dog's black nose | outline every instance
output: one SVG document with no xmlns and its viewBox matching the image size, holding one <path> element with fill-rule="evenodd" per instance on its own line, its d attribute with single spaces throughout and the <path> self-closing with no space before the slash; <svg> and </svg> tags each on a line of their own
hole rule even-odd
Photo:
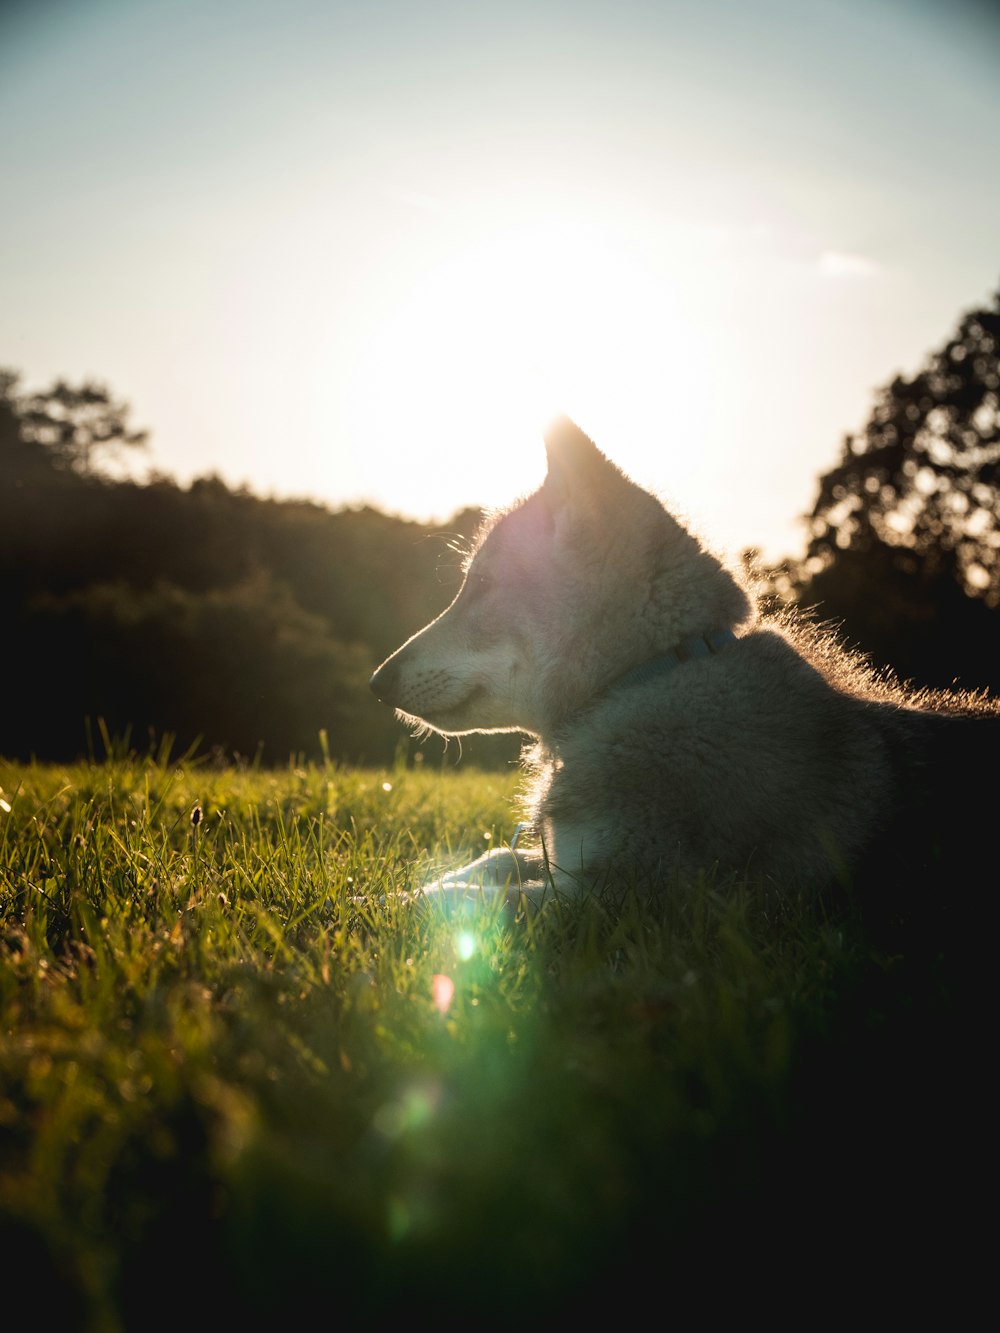
<svg viewBox="0 0 1000 1333">
<path fill-rule="evenodd" d="M 376 670 L 370 678 L 369 685 L 372 691 L 380 702 L 392 705 L 398 690 L 398 672 L 396 664 L 390 659 Z"/>
</svg>

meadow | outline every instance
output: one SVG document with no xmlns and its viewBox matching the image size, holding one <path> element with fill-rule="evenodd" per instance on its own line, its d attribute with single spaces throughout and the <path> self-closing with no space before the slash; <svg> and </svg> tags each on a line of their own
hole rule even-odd
<svg viewBox="0 0 1000 1333">
<path fill-rule="evenodd" d="M 168 1327 L 356 1325 L 415 1319 L 476 1328 L 539 1327 L 561 1317 L 638 1318 L 651 1299 L 665 1317 L 759 1311 L 801 1328 L 821 1313 L 960 1307 L 969 1286 L 949 1256 L 966 1249 L 963 1199 L 979 1152 L 969 1117 L 969 1022 L 959 961 L 873 933 L 856 903 L 782 899 L 748 885 L 700 880 L 649 904 L 628 890 L 585 902 L 553 902 L 529 920 L 483 906 L 453 916 L 395 895 L 513 832 L 515 776 L 432 765 L 374 770 L 318 762 L 269 771 L 117 753 L 79 766 L 0 763 L 0 1242 L 6 1281 L 50 1327 L 99 1333 Z"/>
</svg>

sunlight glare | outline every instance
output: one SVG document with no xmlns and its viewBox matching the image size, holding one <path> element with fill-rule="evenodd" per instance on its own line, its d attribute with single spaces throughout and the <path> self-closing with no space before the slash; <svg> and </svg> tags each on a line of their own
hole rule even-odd
<svg viewBox="0 0 1000 1333">
<path fill-rule="evenodd" d="M 629 405 L 641 399 L 647 421 L 649 397 L 662 394 L 665 375 L 679 376 L 687 401 L 695 391 L 697 350 L 677 284 L 650 271 L 626 239 L 599 225 L 554 220 L 493 233 L 421 273 L 369 340 L 354 380 L 353 450 L 384 460 L 387 485 L 399 488 L 390 503 L 427 518 L 444 517 L 461 503 L 504 504 L 537 485 L 544 470 L 540 441 L 545 422 L 566 411 L 592 433 L 609 432 L 630 418 Z"/>
</svg>

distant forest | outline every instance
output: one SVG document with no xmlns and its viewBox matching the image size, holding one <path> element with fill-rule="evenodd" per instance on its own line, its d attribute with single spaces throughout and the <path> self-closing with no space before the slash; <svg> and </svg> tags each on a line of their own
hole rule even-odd
<svg viewBox="0 0 1000 1333">
<path fill-rule="evenodd" d="M 101 758 L 111 748 L 256 761 L 271 766 L 322 758 L 378 765 L 417 758 L 492 765 L 511 762 L 519 746 L 514 737 L 474 737 L 446 749 L 440 738 L 415 742 L 366 688 L 373 666 L 446 605 L 460 581 L 461 545 L 477 530 L 480 511 L 462 511 L 442 531 L 366 508 L 333 511 L 314 503 L 263 499 L 209 476 L 184 487 L 163 476 L 142 484 L 109 477 L 108 458 L 144 447 L 145 434 L 131 428 L 129 408 L 102 385 L 60 383 L 28 394 L 14 371 L 0 371 L 0 577 L 4 593 L 3 711 L 0 715 L 0 755 L 22 759 Z M 837 621 L 849 642 L 915 684 L 1000 689 L 1000 294 L 989 307 L 968 313 L 919 373 L 881 388 L 864 431 L 843 441 L 840 460 L 819 480 L 804 555 L 758 572 L 765 600 L 812 609 L 820 619 Z"/>
<path fill-rule="evenodd" d="M 333 512 L 317 504 L 263 499 L 207 476 L 185 488 L 164 477 L 142 484 L 110 480 L 100 469 L 109 452 L 141 448 L 145 438 L 128 427 L 129 410 L 100 385 L 56 385 L 41 394 L 18 395 L 18 376 L 0 373 L 0 577 L 5 594 L 4 710 L 0 716 L 0 755 L 57 760 L 106 755 L 109 743 L 138 751 L 207 754 L 277 765 L 300 756 L 382 764 L 419 747 L 367 687 L 368 676 L 385 656 L 447 604 L 460 582 L 461 544 L 478 528 L 480 511 L 462 512 L 445 532 L 365 508 Z M 516 742 L 483 737 L 479 749 L 487 762 L 517 754 Z M 436 739 L 421 747 L 428 758 L 442 756 L 444 743 Z"/>
</svg>

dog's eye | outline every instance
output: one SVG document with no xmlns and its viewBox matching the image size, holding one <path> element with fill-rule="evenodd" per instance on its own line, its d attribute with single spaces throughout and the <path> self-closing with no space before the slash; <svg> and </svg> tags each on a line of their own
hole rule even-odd
<svg viewBox="0 0 1000 1333">
<path fill-rule="evenodd" d="M 485 573 L 474 571 L 470 571 L 466 579 L 465 590 L 468 597 L 477 598 L 481 595 L 486 592 L 490 585 L 491 581 Z"/>
</svg>

